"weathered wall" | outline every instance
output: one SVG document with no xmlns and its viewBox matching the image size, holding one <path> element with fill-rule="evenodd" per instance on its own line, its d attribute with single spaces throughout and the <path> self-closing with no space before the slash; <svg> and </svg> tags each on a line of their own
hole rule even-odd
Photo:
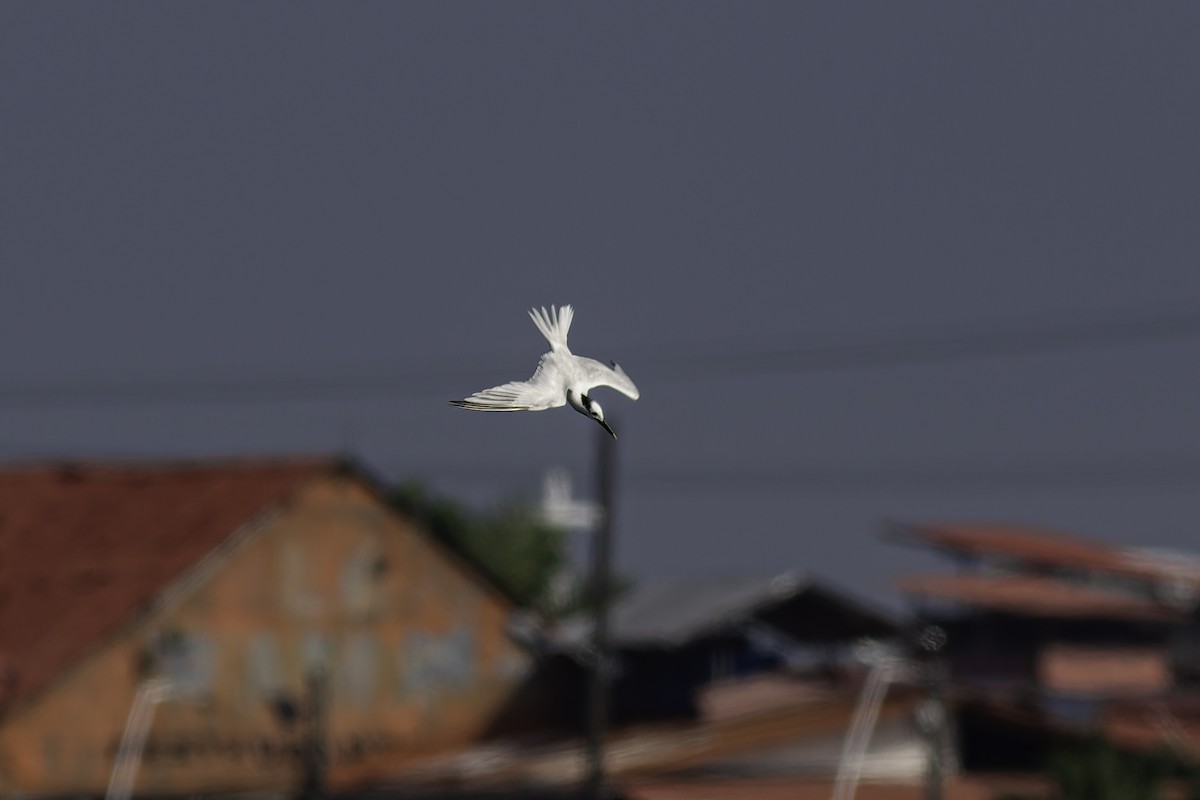
<svg viewBox="0 0 1200 800">
<path fill-rule="evenodd" d="M 385 509 L 357 481 L 332 479 L 310 486 L 295 503 L 241 545 L 203 581 L 179 594 L 167 607 L 125 631 L 60 678 L 30 704 L 12 711 L 0 724 L 0 785 L 6 792 L 51 793 L 102 792 L 138 680 L 146 675 L 146 652 L 158 650 L 158 668 L 191 694 L 159 705 L 137 785 L 140 792 L 187 792 L 239 788 L 291 789 L 297 776 L 290 750 L 298 735 L 280 723 L 269 702 L 283 692 L 301 700 L 307 668 L 322 664 L 328 672 L 328 739 L 335 770 L 350 770 L 465 743 L 481 731 L 526 670 L 529 657 L 504 633 L 508 606 L 458 562 Z"/>
</svg>

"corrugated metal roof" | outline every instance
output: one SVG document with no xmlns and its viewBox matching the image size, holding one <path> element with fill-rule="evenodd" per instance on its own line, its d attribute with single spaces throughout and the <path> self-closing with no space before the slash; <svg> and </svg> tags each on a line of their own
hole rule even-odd
<svg viewBox="0 0 1200 800">
<path fill-rule="evenodd" d="M 1031 616 L 1108 618 L 1146 620 L 1171 620 L 1184 618 L 1183 609 L 1141 598 L 1079 586 L 1055 580 L 1024 575 L 998 576 L 956 575 L 920 575 L 903 578 L 896 582 L 896 587 L 906 594 L 941 599 Z"/>
<path fill-rule="evenodd" d="M 901 625 L 886 613 L 792 570 L 765 576 L 693 576 L 652 580 L 637 584 L 628 594 L 618 599 L 611 610 L 609 636 L 614 646 L 633 649 L 674 647 L 754 621 L 798 639 L 826 641 L 893 634 Z M 550 634 L 550 646 L 571 650 L 587 645 L 591 630 L 591 618 L 578 617 L 561 624 Z M 818 619 L 809 618 L 814 609 L 792 612 L 786 604 L 800 598 L 811 600 L 822 616 Z"/>
<path fill-rule="evenodd" d="M 724 576 L 667 578 L 640 583 L 614 604 L 610 619 L 610 639 L 614 644 L 624 647 L 663 647 L 676 646 L 749 620 L 755 613 L 788 600 L 810 588 L 812 584 L 796 571 L 789 571 L 769 576 Z M 558 645 L 573 647 L 585 644 L 592 628 L 590 619 L 578 618 L 561 625 L 554 638 Z"/>
<path fill-rule="evenodd" d="M 807 587 L 807 581 L 793 571 L 769 577 L 682 578 L 649 583 L 635 589 L 618 603 L 614 611 L 612 622 L 613 638 L 626 645 L 667 643 L 676 644 L 693 639 L 705 633 L 745 621 L 757 610 L 766 605 L 780 602 L 793 596 Z"/>
<path fill-rule="evenodd" d="M 1173 583 L 1182 581 L 1200 585 L 1200 562 L 1149 558 L 1146 551 L 1129 550 L 1069 534 L 1029 525 L 998 523 L 947 522 L 918 524 L 890 523 L 887 528 L 888 534 L 968 555 L 987 558 L 1003 558 L 1037 565 L 1106 573 L 1134 578 Z"/>
</svg>

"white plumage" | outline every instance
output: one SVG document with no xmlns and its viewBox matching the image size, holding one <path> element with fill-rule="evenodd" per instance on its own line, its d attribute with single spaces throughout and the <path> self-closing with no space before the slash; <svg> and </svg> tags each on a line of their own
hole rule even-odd
<svg viewBox="0 0 1200 800">
<path fill-rule="evenodd" d="M 639 389 L 615 361 L 611 367 L 593 359 L 572 354 L 567 344 L 567 338 L 574 314 L 571 304 L 560 307 L 551 306 L 549 313 L 543 308 L 530 310 L 529 314 L 535 325 L 550 344 L 550 350 L 541 356 L 537 368 L 531 378 L 522 382 L 510 382 L 478 392 L 462 400 L 450 401 L 451 405 L 469 410 L 494 412 L 539 411 L 569 404 L 579 412 L 597 421 L 615 438 L 615 434 L 605 421 L 601 406 L 588 395 L 595 387 L 609 387 L 634 400 L 639 399 Z"/>
</svg>

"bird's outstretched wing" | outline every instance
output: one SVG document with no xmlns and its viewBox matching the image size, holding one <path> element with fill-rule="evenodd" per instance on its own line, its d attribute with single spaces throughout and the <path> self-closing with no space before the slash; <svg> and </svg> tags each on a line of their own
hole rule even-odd
<svg viewBox="0 0 1200 800">
<path fill-rule="evenodd" d="M 462 400 L 451 400 L 450 405 L 470 410 L 494 412 L 538 411 L 565 405 L 565 396 L 552 353 L 543 355 L 532 377 L 525 382 L 511 382 L 477 392 Z"/>
<path fill-rule="evenodd" d="M 634 400 L 639 398 L 640 392 L 632 380 L 619 365 L 613 362 L 611 367 L 593 359 L 576 357 L 583 379 L 580 383 L 580 388 L 586 392 L 597 386 L 609 387 Z"/>
</svg>

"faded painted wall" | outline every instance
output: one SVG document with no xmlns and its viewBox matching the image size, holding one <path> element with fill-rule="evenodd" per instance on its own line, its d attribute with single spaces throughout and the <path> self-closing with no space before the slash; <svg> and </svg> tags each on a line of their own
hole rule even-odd
<svg viewBox="0 0 1200 800">
<path fill-rule="evenodd" d="M 204 576 L 164 595 L 165 607 L 122 631 L 27 704 L 0 721 L 0 790 L 33 794 L 103 792 L 120 735 L 139 680 L 154 674 L 168 677 L 182 694 L 159 706 L 136 787 L 141 792 L 192 792 L 231 789 L 290 789 L 297 778 L 292 754 L 297 734 L 282 723 L 271 705 L 283 693 L 302 700 L 306 671 L 319 666 L 328 674 L 327 733 L 334 775 L 463 744 L 480 733 L 528 668 L 528 657 L 505 633 L 508 605 L 459 562 L 386 509 L 354 479 L 329 479 L 312 485 Z"/>
</svg>

